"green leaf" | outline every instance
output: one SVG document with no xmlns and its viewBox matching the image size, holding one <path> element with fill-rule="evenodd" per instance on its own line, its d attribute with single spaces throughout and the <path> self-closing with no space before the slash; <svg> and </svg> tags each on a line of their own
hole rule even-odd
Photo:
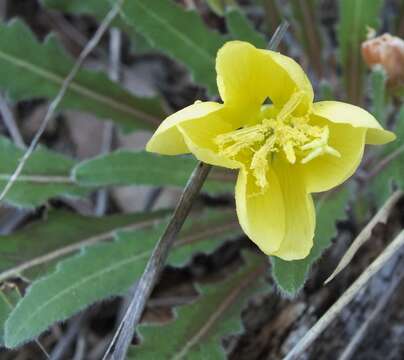
<svg viewBox="0 0 404 360">
<path fill-rule="evenodd" d="M 71 169 L 76 164 L 73 160 L 39 146 L 34 152 L 27 162 L 22 172 L 6 196 L 5 201 L 16 206 L 31 208 L 40 205 L 50 198 L 63 195 L 68 196 L 82 196 L 88 193 L 90 189 L 81 188 L 75 184 L 69 177 Z M 25 151 L 17 147 L 8 139 L 0 136 L 0 191 L 4 188 L 11 177 Z"/>
<path fill-rule="evenodd" d="M 4 325 L 8 317 L 21 297 L 20 293 L 17 287 L 13 284 L 6 283 L 1 286 L 0 291 L 0 345 L 4 347 Z"/>
<path fill-rule="evenodd" d="M 122 13 L 124 14 L 125 23 L 120 19 L 114 24 L 130 34 L 132 42 L 136 42 L 136 34 L 139 33 L 144 36 L 151 45 L 184 64 L 189 68 L 196 83 L 205 85 L 212 94 L 217 92 L 216 84 L 215 61 L 217 51 L 223 44 L 225 40 L 216 32 L 209 29 L 195 11 L 187 11 L 171 0 L 131 0 L 125 2 Z M 44 0 L 45 5 L 63 11 L 79 14 L 94 14 L 100 21 L 111 7 L 109 0 Z M 128 28 L 133 30 L 128 32 Z"/>
<path fill-rule="evenodd" d="M 263 35 L 256 31 L 253 26 L 246 17 L 241 11 L 238 7 L 232 7 L 225 13 L 226 23 L 229 31 L 233 38 L 236 39 L 249 42 L 259 48 L 267 48 L 267 43 Z"/>
<path fill-rule="evenodd" d="M 198 163 L 193 157 L 183 156 L 163 156 L 143 151 L 117 151 L 112 153 L 88 160 L 78 164 L 73 170 L 72 176 L 79 185 L 86 186 L 130 185 L 142 185 L 163 186 L 167 185 L 183 187 L 188 180 L 190 175 Z M 211 177 L 205 184 L 205 190 L 216 192 L 231 191 L 235 184 L 231 181 L 223 181 L 223 179 L 214 180 L 215 173 L 212 173 Z"/>
<path fill-rule="evenodd" d="M 52 211 L 47 214 L 47 218 L 33 223 L 9 235 L 0 236 L 0 281 L 4 281 L 9 277 L 14 277 L 20 275 L 26 277 L 28 269 L 30 278 L 32 269 L 40 266 L 39 273 L 48 270 L 50 261 L 70 254 L 84 246 L 102 240 L 111 239 L 116 231 L 123 228 L 132 229 L 151 225 L 158 219 L 165 217 L 169 213 L 165 210 L 151 213 L 141 213 L 105 216 L 101 218 L 85 216 L 65 211 Z M 34 274 L 37 275 L 38 269 Z"/>
<path fill-rule="evenodd" d="M 302 260 L 286 261 L 276 257 L 271 257 L 274 278 L 279 288 L 289 296 L 294 296 L 303 286 L 310 268 L 316 260 L 318 260 L 322 253 L 331 243 L 332 238 L 336 235 L 336 221 L 342 219 L 345 214 L 345 209 L 350 195 L 349 182 L 341 187 L 326 194 L 318 201 L 316 212 L 317 212 L 316 229 L 314 244 L 309 256 Z"/>
<path fill-rule="evenodd" d="M 359 105 L 362 101 L 363 79 L 363 75 L 365 70 L 365 66 L 361 56 L 361 44 L 366 38 L 367 31 L 368 27 L 378 29 L 380 25 L 380 11 L 383 4 L 383 0 L 341 0 L 339 3 L 339 16 L 340 22 L 338 28 L 339 49 L 340 60 L 344 75 L 344 80 L 349 101 Z"/>
<path fill-rule="evenodd" d="M 217 93 L 215 66 L 215 60 L 218 49 L 223 45 L 225 40 L 215 31 L 210 30 L 203 22 L 199 15 L 193 10 L 187 11 L 170 0 L 133 0 L 126 1 L 123 7 L 123 14 L 128 24 L 148 39 L 151 44 L 188 67 L 192 74 L 195 82 L 206 86 L 211 94 Z"/>
<path fill-rule="evenodd" d="M 34 282 L 10 316 L 6 323 L 5 340 L 7 346 L 12 348 L 37 336 L 55 322 L 63 320 L 96 301 L 125 292 L 142 273 L 153 248 L 165 226 L 164 223 L 151 228 L 132 231 L 119 231 L 116 236 L 116 241 L 92 246 L 84 248 L 80 254 L 65 260 L 59 263 L 56 272 Z M 196 220 L 189 219 L 186 226 L 172 249 L 168 263 L 175 265 L 184 264 L 196 251 L 210 252 L 225 240 L 241 233 L 233 213 L 217 211 L 199 215 Z"/>
<path fill-rule="evenodd" d="M 372 113 L 377 120 L 384 126 L 386 125 L 386 119 L 387 115 L 386 113 L 387 109 L 386 98 L 386 88 L 387 74 L 382 66 L 375 66 L 372 70 L 370 74 L 370 80 L 372 99 Z"/>
<path fill-rule="evenodd" d="M 376 201 L 378 207 L 382 206 L 389 196 L 391 195 L 392 185 L 401 189 L 404 190 L 404 165 L 403 167 L 404 159 L 404 106 L 402 106 L 398 114 L 396 121 L 396 128 L 394 129 L 397 139 L 383 147 L 383 154 L 379 164 L 375 164 L 372 170 L 378 169 L 382 162 L 385 165 L 373 175 L 370 180 L 368 189 L 373 195 Z"/>
<path fill-rule="evenodd" d="M 265 269 L 265 264 L 263 257 L 249 253 L 245 253 L 246 263 L 238 272 L 222 282 L 209 285 L 198 285 L 200 297 L 191 304 L 180 307 L 177 312 L 176 320 L 162 326 L 141 325 L 139 331 L 143 339 L 141 345 L 130 350 L 128 359 L 226 359 L 226 354 L 221 344 L 222 336 L 238 333 L 242 331 L 241 313 L 249 298 L 254 295 L 264 290 L 266 286 L 262 276 Z M 162 341 L 162 334 L 170 334 L 169 341 Z"/>
<path fill-rule="evenodd" d="M 6 91 L 9 97 L 16 101 L 35 98 L 42 98 L 53 99 L 59 91 L 63 81 L 73 66 L 73 61 L 60 46 L 54 36 L 49 36 L 43 44 L 38 42 L 28 28 L 19 20 L 14 20 L 7 24 L 0 24 L 0 88 Z M 133 95 L 115 83 L 108 79 L 104 73 L 82 69 L 77 74 L 60 105 L 63 108 L 73 109 L 91 113 L 103 119 L 110 119 L 122 126 L 124 130 L 132 130 L 138 128 L 153 128 L 157 126 L 165 115 L 159 100 L 155 98 L 141 98 Z"/>
</svg>

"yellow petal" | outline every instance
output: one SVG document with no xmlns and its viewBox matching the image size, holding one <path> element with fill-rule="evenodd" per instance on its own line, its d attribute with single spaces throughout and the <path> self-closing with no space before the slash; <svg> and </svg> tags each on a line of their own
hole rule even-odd
<svg viewBox="0 0 404 360">
<path fill-rule="evenodd" d="M 239 173 L 235 190 L 237 213 L 240 224 L 243 230 L 250 239 L 265 253 L 269 255 L 278 249 L 285 234 L 285 218 L 284 203 L 279 183 L 277 177 L 271 169 L 268 175 L 269 185 L 267 191 L 260 194 L 261 189 L 256 186 L 254 177 L 243 168 Z"/>
<path fill-rule="evenodd" d="M 277 174 L 282 191 L 285 213 L 285 235 L 278 250 L 271 254 L 286 260 L 295 260 L 302 259 L 308 256 L 313 245 L 313 241 L 316 221 L 314 204 L 311 195 L 307 193 L 304 178 L 298 168 L 282 160 L 274 163 L 274 170 Z"/>
<path fill-rule="evenodd" d="M 182 133 L 178 130 L 178 125 L 190 122 L 196 122 L 199 124 L 203 124 L 213 117 L 216 121 L 223 108 L 223 105 L 215 102 L 197 102 L 167 117 L 160 125 L 149 141 L 146 146 L 146 151 L 169 155 L 176 155 L 190 152 L 183 138 Z"/>
<path fill-rule="evenodd" d="M 383 129 L 376 119 L 368 112 L 361 108 L 350 104 L 334 101 L 321 101 L 313 104 L 312 111 L 315 115 L 326 119 L 332 122 L 340 124 L 349 124 L 354 127 L 359 128 L 364 128 L 368 129 L 366 136 L 366 144 L 384 144 L 394 140 L 396 137 L 394 133 Z"/>
<path fill-rule="evenodd" d="M 328 190 L 340 184 L 353 175 L 362 160 L 365 144 L 366 128 L 360 127 L 354 127 L 348 124 L 342 124 L 333 123 L 323 119 L 312 116 L 312 121 L 321 126 L 328 126 L 329 130 L 329 136 L 328 145 L 340 153 L 340 157 L 334 156 L 330 154 L 324 154 L 300 166 L 303 172 L 307 186 L 308 192 L 320 192 Z"/>
<path fill-rule="evenodd" d="M 296 111 L 303 113 L 309 109 L 313 99 L 313 92 L 312 87 L 307 77 L 301 67 L 292 59 L 273 51 L 258 49 L 249 43 L 238 41 L 230 41 L 219 50 L 216 61 L 217 81 L 220 94 L 226 105 L 242 108 L 258 109 L 268 96 L 275 105 L 280 107 L 288 101 L 293 94 L 300 91 L 304 93 L 304 97 L 301 104 Z"/>
</svg>

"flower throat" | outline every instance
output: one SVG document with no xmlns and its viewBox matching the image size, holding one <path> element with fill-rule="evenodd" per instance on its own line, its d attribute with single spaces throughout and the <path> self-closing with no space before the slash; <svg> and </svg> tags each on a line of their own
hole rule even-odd
<svg viewBox="0 0 404 360">
<path fill-rule="evenodd" d="M 268 185 L 267 176 L 266 176 L 268 168 L 273 156 L 278 153 L 283 153 L 289 163 L 294 164 L 298 162 L 303 164 L 307 163 L 321 155 L 328 154 L 333 156 L 340 157 L 340 153 L 335 149 L 328 145 L 329 135 L 329 130 L 327 125 L 322 127 L 309 124 L 309 120 L 307 116 L 299 117 L 292 116 L 293 112 L 301 102 L 303 98 L 303 93 L 299 92 L 294 94 L 291 98 L 275 116 L 268 116 L 265 112 L 265 106 L 261 112 L 262 121 L 258 124 L 244 127 L 237 130 L 219 135 L 215 139 L 215 143 L 218 145 L 220 154 L 228 158 L 235 159 L 248 159 L 248 168 L 252 170 L 258 186 L 263 189 Z"/>
</svg>

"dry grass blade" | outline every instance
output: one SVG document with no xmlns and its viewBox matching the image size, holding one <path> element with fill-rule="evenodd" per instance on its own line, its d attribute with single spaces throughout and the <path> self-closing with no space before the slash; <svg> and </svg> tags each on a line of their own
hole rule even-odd
<svg viewBox="0 0 404 360">
<path fill-rule="evenodd" d="M 102 22 L 92 38 L 80 54 L 69 74 L 64 80 L 58 94 L 50 104 L 43 120 L 30 145 L 20 161 L 16 169 L 0 195 L 0 201 L 4 199 L 5 196 L 11 188 L 22 171 L 27 161 L 32 154 L 38 144 L 39 141 L 49 122 L 54 115 L 58 107 L 71 83 L 77 74 L 87 56 L 89 55 L 98 44 L 101 38 L 104 34 L 113 20 L 119 12 L 124 0 L 117 0 Z"/>
<path fill-rule="evenodd" d="M 392 258 L 399 255 L 399 250 L 404 244 L 404 229 L 388 246 L 369 266 L 359 277 L 327 311 L 305 335 L 286 356 L 283 360 L 290 360 L 297 359 L 319 336 L 332 322 L 344 308 L 358 293 L 379 270 Z"/>
<path fill-rule="evenodd" d="M 356 253 L 363 244 L 370 238 L 373 228 L 379 223 L 385 223 L 391 211 L 403 195 L 403 191 L 395 191 L 377 213 L 355 239 L 340 261 L 336 268 L 330 276 L 326 279 L 325 284 L 329 283 L 332 280 L 350 263 Z"/>
</svg>

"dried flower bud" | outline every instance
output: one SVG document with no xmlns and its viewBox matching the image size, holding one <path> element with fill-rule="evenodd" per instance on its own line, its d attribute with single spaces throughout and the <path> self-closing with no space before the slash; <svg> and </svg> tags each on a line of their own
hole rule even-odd
<svg viewBox="0 0 404 360">
<path fill-rule="evenodd" d="M 381 64 L 387 73 L 389 85 L 394 86 L 404 82 L 404 40 L 387 33 L 383 35 L 363 42 L 361 48 L 364 61 L 371 67 L 377 64 Z"/>
</svg>

